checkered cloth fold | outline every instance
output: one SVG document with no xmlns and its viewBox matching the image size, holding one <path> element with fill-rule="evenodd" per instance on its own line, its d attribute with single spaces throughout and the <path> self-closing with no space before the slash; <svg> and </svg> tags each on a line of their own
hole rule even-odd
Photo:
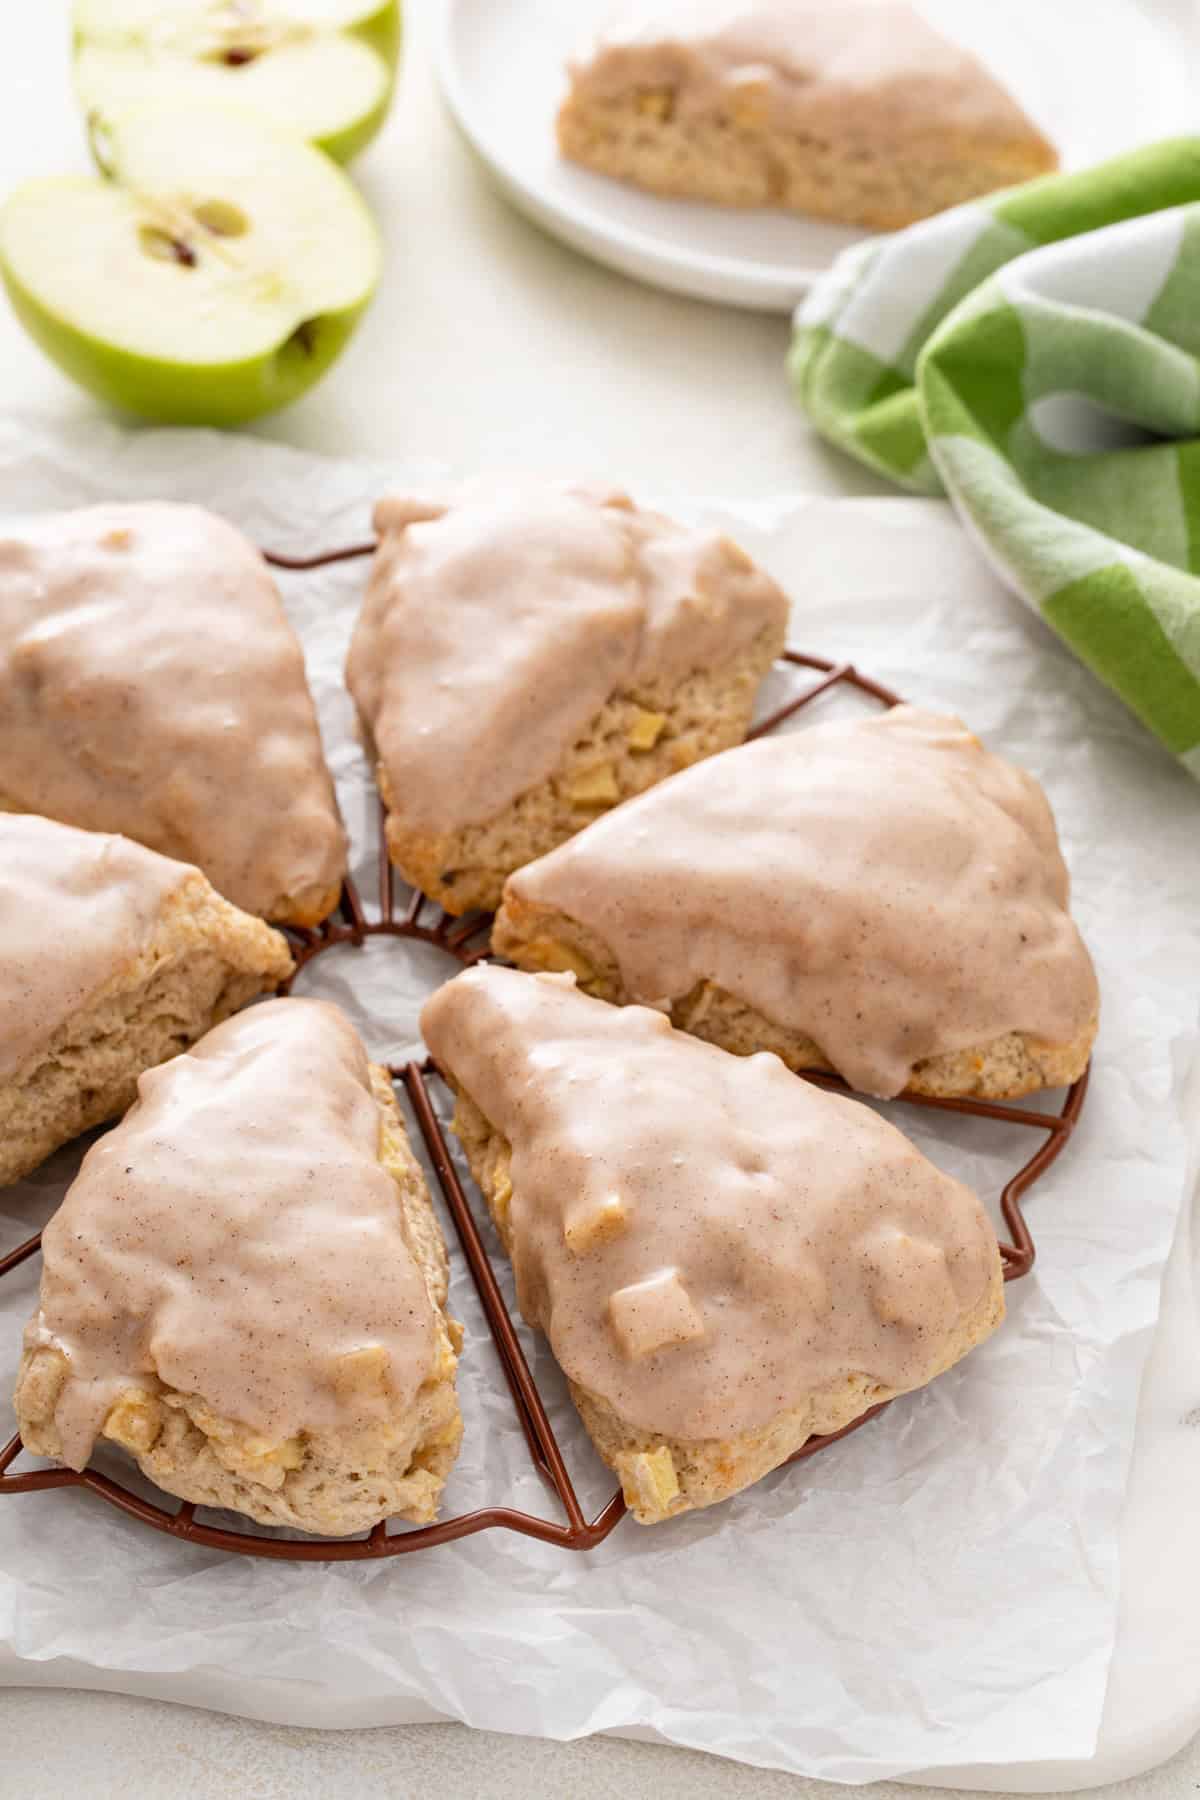
<svg viewBox="0 0 1200 1800">
<path fill-rule="evenodd" d="M 1200 137 L 1143 148 L 1083 173 L 1050 177 L 959 208 L 844 254 L 799 309 L 789 369 L 799 401 L 822 435 L 912 492 L 947 495 L 999 573 L 1200 778 Z"/>
</svg>

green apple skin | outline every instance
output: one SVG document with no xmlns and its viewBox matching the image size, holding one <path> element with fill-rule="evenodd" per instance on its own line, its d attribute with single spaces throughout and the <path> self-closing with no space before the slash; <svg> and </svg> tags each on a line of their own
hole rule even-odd
<svg viewBox="0 0 1200 1800">
<path fill-rule="evenodd" d="M 359 155 L 377 136 L 389 116 L 395 93 L 398 69 L 394 60 L 389 63 L 390 78 L 378 105 L 353 126 L 344 131 L 313 139 L 313 143 L 339 164 L 347 164 Z M 400 9 L 394 6 L 389 9 L 395 13 L 398 21 Z M 399 37 L 397 32 L 397 45 L 395 56 L 399 55 Z"/>
<path fill-rule="evenodd" d="M 390 73 L 390 79 L 378 105 L 355 125 L 341 132 L 313 139 L 314 144 L 340 164 L 346 164 L 358 156 L 376 137 L 388 118 L 394 98 L 399 73 L 403 36 L 402 10 L 400 0 L 387 0 L 375 15 L 348 29 L 347 34 L 361 39 L 380 56 Z"/>
<path fill-rule="evenodd" d="M 377 136 L 389 116 L 398 81 L 404 32 L 401 0 L 384 0 L 384 4 L 370 17 L 347 29 L 346 35 L 359 38 L 377 53 L 389 72 L 389 80 L 378 104 L 356 124 L 343 131 L 311 139 L 315 146 L 343 165 L 355 159 Z M 89 144 L 98 168 L 107 174 L 104 162 L 98 151 L 97 134 L 88 129 Z M 82 39 L 76 31 L 72 48 L 78 52 Z"/>
<path fill-rule="evenodd" d="M 351 28 L 353 34 L 359 36 L 378 52 L 390 69 L 395 73 L 399 66 L 403 34 L 402 10 L 400 0 L 387 0 L 374 16 Z"/>
<path fill-rule="evenodd" d="M 374 17 L 351 29 L 347 34 L 361 39 L 380 56 L 389 72 L 389 80 L 378 105 L 353 127 L 311 141 L 336 161 L 345 165 L 361 154 L 380 132 L 390 113 L 398 83 L 403 36 L 401 0 L 389 0 Z"/>
<path fill-rule="evenodd" d="M 339 164 L 346 165 L 359 155 L 379 133 L 389 115 L 395 90 L 395 78 L 390 82 L 379 104 L 356 125 L 342 132 L 310 140 Z"/>
<path fill-rule="evenodd" d="M 112 408 L 157 423 L 228 428 L 237 426 L 292 404 L 316 384 L 340 354 L 374 295 L 368 295 L 356 307 L 307 321 L 303 329 L 307 344 L 294 333 L 272 357 L 198 367 L 146 358 L 95 339 L 51 314 L 16 280 L 7 265 L 0 265 L 6 291 L 21 323 L 46 355 L 70 378 Z"/>
</svg>

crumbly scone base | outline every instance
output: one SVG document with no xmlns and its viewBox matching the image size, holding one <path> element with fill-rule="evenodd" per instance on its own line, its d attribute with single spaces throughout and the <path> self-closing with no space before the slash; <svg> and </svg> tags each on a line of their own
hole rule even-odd
<svg viewBox="0 0 1200 1800">
<path fill-rule="evenodd" d="M 646 1433 L 624 1422 L 604 1399 L 570 1382 L 571 1395 L 598 1453 L 619 1479 L 630 1514 L 641 1524 L 655 1524 L 682 1513 L 722 1502 L 779 1468 L 812 1437 L 841 1431 L 866 1412 L 908 1390 L 890 1388 L 859 1372 L 810 1395 L 802 1405 L 780 1414 L 763 1429 L 722 1440 L 688 1440 Z M 921 1386 L 943 1374 L 1000 1325 L 1005 1311 L 1002 1275 L 998 1264 L 996 1278 L 979 1305 L 946 1341 L 937 1363 Z"/>
<path fill-rule="evenodd" d="M 144 1070 L 170 1059 L 263 991 L 274 988 L 292 972 L 293 961 L 284 937 L 220 897 L 200 875 L 193 874 L 171 895 L 147 944 L 0 1089 L 0 1185 L 18 1180 L 74 1136 L 124 1112 L 135 1100 L 137 1078 Z"/>
<path fill-rule="evenodd" d="M 438 1324 L 434 1366 L 408 1414 L 396 1417 L 387 1431 L 349 1436 L 300 1434 L 282 1444 L 271 1444 L 245 1426 L 216 1415 L 200 1395 L 178 1393 L 151 1374 L 141 1386 L 126 1390 L 111 1409 L 101 1434 L 128 1449 L 148 1478 L 166 1491 L 198 1505 L 235 1510 L 263 1523 L 337 1537 L 355 1533 L 393 1516 L 421 1524 L 432 1520 L 461 1439 L 462 1425 L 454 1379 L 462 1328 L 445 1313 L 449 1260 L 424 1179 L 409 1145 L 386 1070 L 372 1067 L 372 1089 L 380 1110 L 380 1162 L 396 1183 L 404 1237 L 424 1277 Z M 14 1398 L 23 1442 L 32 1453 L 62 1460 L 53 1412 L 70 1375 L 68 1358 L 51 1346 L 24 1352 Z M 379 1368 L 366 1358 L 361 1378 L 379 1381 Z"/>
<path fill-rule="evenodd" d="M 917 1063 L 906 1092 L 919 1096 L 1012 1100 L 1040 1090 L 1071 1085 L 1087 1067 L 1099 1024 L 1095 1019 L 1081 1036 L 1067 1045 L 1044 1044 L 1015 1031 L 984 1045 L 938 1055 Z M 596 934 L 563 913 L 508 896 L 493 928 L 492 947 L 523 970 L 573 972 L 583 990 L 617 1005 L 630 1003 L 615 956 Z M 740 1056 L 772 1051 L 792 1070 L 832 1071 L 819 1046 L 805 1034 L 780 1026 L 715 984 L 703 982 L 668 1008 L 673 1025 Z"/>
<path fill-rule="evenodd" d="M 676 118 L 671 89 L 647 86 L 609 99 L 568 97 L 558 116 L 558 140 L 562 155 L 596 172 L 669 198 L 691 199 L 737 208 L 772 207 L 876 230 L 895 230 L 964 201 L 1043 174 L 1058 166 L 1053 150 L 1035 133 L 1003 143 L 979 143 L 963 132 L 933 129 L 914 142 L 886 143 L 868 129 L 867 101 L 853 135 L 838 143 L 740 118 L 727 108 L 704 117 Z"/>
<path fill-rule="evenodd" d="M 765 1428 L 719 1440 L 689 1440 L 648 1433 L 623 1421 L 605 1399 L 570 1381 L 572 1398 L 600 1456 L 617 1475 L 630 1513 L 639 1523 L 650 1524 L 727 1499 L 785 1462 L 809 1437 L 839 1431 L 865 1412 L 901 1393 L 857 1372 L 808 1395 L 801 1405 L 780 1413 Z M 457 1087 L 453 1127 L 507 1250 L 510 1241 L 511 1149 L 467 1093 Z M 997 1256 L 992 1283 L 977 1306 L 945 1341 L 927 1381 L 946 1371 L 1001 1323 L 1005 1310 L 1002 1265 Z"/>
<path fill-rule="evenodd" d="M 391 807 L 386 771 L 380 766 L 377 776 L 387 811 L 388 856 L 407 881 L 453 914 L 497 909 L 508 875 L 552 850 L 607 810 L 690 765 L 742 742 L 751 720 L 760 683 L 783 648 L 784 633 L 764 630 L 745 651 L 717 671 L 698 671 L 667 689 L 653 685 L 611 697 L 548 781 L 520 795 L 495 818 L 456 833 L 433 837 L 404 830 Z M 658 735 L 646 749 L 635 748 L 647 720 Z"/>
</svg>

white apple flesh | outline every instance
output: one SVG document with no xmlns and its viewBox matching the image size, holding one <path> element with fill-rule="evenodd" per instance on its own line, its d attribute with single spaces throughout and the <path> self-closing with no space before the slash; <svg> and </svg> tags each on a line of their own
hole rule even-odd
<svg viewBox="0 0 1200 1800">
<path fill-rule="evenodd" d="M 0 213 L 0 271 L 22 323 L 63 370 L 109 404 L 148 418 L 179 423 L 234 425 L 291 402 L 320 378 L 347 341 L 376 287 L 380 263 L 379 239 L 369 213 L 350 181 L 325 154 L 232 108 L 194 105 L 144 108 L 119 118 L 104 134 L 103 153 L 110 178 L 69 177 L 32 180 L 17 190 Z"/>
<path fill-rule="evenodd" d="M 399 0 L 134 0 L 75 0 L 75 90 L 88 121 L 107 124 L 131 107 L 167 101 L 236 104 L 313 142 L 340 161 L 348 160 L 368 143 L 385 119 L 392 96 L 400 34 Z"/>
</svg>

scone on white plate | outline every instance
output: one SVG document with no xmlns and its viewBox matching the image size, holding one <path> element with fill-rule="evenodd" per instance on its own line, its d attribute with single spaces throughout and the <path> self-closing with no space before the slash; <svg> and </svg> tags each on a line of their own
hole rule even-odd
<svg viewBox="0 0 1200 1800">
<path fill-rule="evenodd" d="M 168 859 L 122 837 L 80 830 L 32 815 L 0 813 L 0 1185 L 18 1180 L 76 1135 L 122 1113 L 135 1099 L 137 1078 L 144 1070 L 175 1055 L 258 994 L 278 986 L 294 969 L 284 936 L 219 896 L 198 869 Z"/>
<path fill-rule="evenodd" d="M 739 207 L 773 207 L 878 230 L 894 230 L 953 205 L 1056 169 L 1057 153 L 1012 97 L 974 56 L 942 36 L 903 0 L 651 0 L 624 8 L 589 56 L 571 65 L 569 92 L 557 119 L 561 154 L 601 174 L 630 182 L 657 194 Z"/>
<path fill-rule="evenodd" d="M 381 541 L 347 663 L 347 680 L 377 759 L 390 857 L 405 879 L 453 913 L 496 908 L 508 873 L 542 855 L 610 807 L 678 770 L 744 739 L 760 682 L 784 645 L 788 608 L 784 593 L 738 546 L 716 530 L 686 528 L 638 507 L 623 493 L 547 481 L 495 481 L 419 496 L 386 498 L 375 511 Z"/>
<path fill-rule="evenodd" d="M 283 924 L 315 925 L 337 906 L 347 848 L 298 643 L 263 558 L 231 524 L 196 506 L 147 503 L 99 506 L 2 523 L 0 540 L 0 810 L 37 813 L 88 829 L 119 833 L 202 869 L 219 893 L 247 911 Z"/>
<path fill-rule="evenodd" d="M 341 1537 L 391 1517 L 431 1521 L 462 1434 L 454 1377 L 461 1330 L 446 1314 L 448 1271 L 444 1242 L 385 1071 L 373 1066 L 347 1017 L 327 1002 L 293 999 L 267 1002 L 216 1028 L 191 1051 L 140 1079 L 138 1104 L 92 1149 L 44 1237 L 39 1309 L 27 1328 L 15 1402 L 22 1439 L 29 1450 L 82 1470 L 101 1437 L 124 1447 L 158 1486 L 196 1504 L 237 1510 L 261 1522 Z"/>
<path fill-rule="evenodd" d="M 493 932 L 493 948 L 525 969 L 572 970 L 587 990 L 608 1000 L 664 1006 L 677 1026 L 738 1053 L 772 1050 L 794 1069 L 832 1069 L 864 1093 L 1008 1098 L 1072 1082 L 1083 1074 L 1097 1030 L 1099 1001 L 1094 967 L 1069 910 L 1070 885 L 1049 803 L 1033 777 L 988 752 L 958 719 L 907 706 L 853 722 L 833 722 L 745 745 L 665 783 L 511 878 Z"/>
<path fill-rule="evenodd" d="M 581 994 L 568 976 L 532 976 L 481 966 L 454 979 L 426 1004 L 421 1022 L 432 1054 L 457 1091 L 456 1130 L 513 1264 L 521 1315 L 546 1334 L 598 1453 L 615 1469 L 634 1517 L 647 1524 L 726 1499 L 786 1461 L 811 1435 L 837 1431 L 880 1402 L 933 1380 L 990 1333 L 1004 1316 L 1002 1264 L 994 1232 L 975 1194 L 931 1165 L 902 1134 L 863 1105 L 796 1080 L 774 1055 L 739 1058 L 674 1030 L 662 1014 L 643 1008 L 619 1009 Z"/>
</svg>

